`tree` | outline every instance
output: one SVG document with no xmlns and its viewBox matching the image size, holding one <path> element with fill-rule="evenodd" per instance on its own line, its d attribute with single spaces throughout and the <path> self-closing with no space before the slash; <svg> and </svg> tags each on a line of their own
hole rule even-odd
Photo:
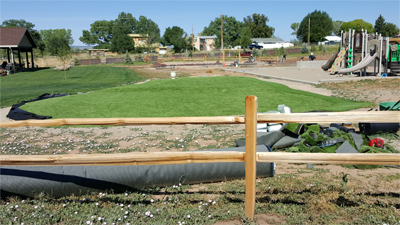
<svg viewBox="0 0 400 225">
<path fill-rule="evenodd" d="M 341 34 L 341 27 L 343 23 L 343 21 L 337 20 L 335 21 L 333 21 L 333 29 L 332 34 L 338 36 Z"/>
<path fill-rule="evenodd" d="M 147 39 L 146 43 L 149 50 L 150 51 L 151 51 L 152 45 L 160 40 L 160 30 L 158 26 L 155 22 L 150 19 L 148 19 L 144 16 L 140 16 L 138 21 L 136 22 L 136 26 L 135 33 L 143 35 L 143 37 Z"/>
<path fill-rule="evenodd" d="M 192 44 L 192 40 L 191 38 L 187 38 L 187 34 L 184 32 L 182 28 L 175 26 L 171 27 L 173 28 L 168 27 L 165 31 L 163 36 L 159 43 L 163 44 L 165 46 L 170 45 L 174 45 L 174 48 L 175 52 L 181 52 L 186 49 L 190 49 L 192 47 L 191 42 Z"/>
<path fill-rule="evenodd" d="M 57 58 L 61 63 L 64 68 L 63 68 L 65 76 L 65 80 L 67 80 L 66 72 L 68 68 L 66 68 L 66 64 L 68 64 L 68 63 L 72 57 L 71 51 L 69 47 L 69 45 L 67 49 L 67 47 L 62 47 L 57 50 L 56 56 Z"/>
<path fill-rule="evenodd" d="M 293 23 L 292 22 L 291 27 L 294 31 L 290 34 L 292 35 L 296 35 L 297 37 L 297 32 L 300 24 L 298 23 Z"/>
<path fill-rule="evenodd" d="M 371 32 L 373 30 L 373 26 L 372 24 L 365 21 L 361 19 L 357 19 L 352 21 L 347 22 L 343 22 L 343 23 L 340 28 L 341 30 L 345 31 L 349 31 L 350 29 L 354 29 L 359 32 L 362 29 L 366 30 Z"/>
<path fill-rule="evenodd" d="M 267 17 L 263 14 L 257 14 L 255 13 L 251 16 L 247 16 L 244 20 L 244 24 L 250 28 L 252 35 L 253 38 L 268 38 L 272 36 L 275 30 L 273 27 L 269 27 L 266 22 L 269 22 L 268 17 Z"/>
<path fill-rule="evenodd" d="M 315 42 L 324 41 L 326 36 L 328 36 L 332 34 L 333 26 L 332 20 L 326 12 L 323 12 L 315 10 L 314 12 L 310 13 L 306 16 L 303 19 L 300 24 L 299 28 L 297 32 L 297 38 L 298 38 L 304 42 L 308 42 L 308 38 L 309 22 L 310 20 L 310 42 Z"/>
<path fill-rule="evenodd" d="M 385 23 L 385 20 L 382 15 L 380 15 L 375 22 L 374 31 L 375 32 L 381 33 L 381 29 L 382 29 Z"/>
<path fill-rule="evenodd" d="M 42 35 L 44 43 L 46 47 L 46 50 L 52 55 L 53 55 L 57 56 L 59 51 L 63 51 L 67 49 L 70 53 L 71 51 L 70 45 L 74 42 L 74 41 L 72 37 L 71 31 L 69 28 L 68 30 L 62 29 L 50 29 L 48 30 L 41 30 L 40 33 Z"/>
<path fill-rule="evenodd" d="M 392 23 L 387 23 L 389 22 L 385 23 L 383 27 L 381 29 L 381 33 L 383 37 L 392 37 L 400 33 L 399 27 Z"/>
<path fill-rule="evenodd" d="M 114 21 L 110 21 L 102 20 L 100 21 L 96 21 L 89 26 L 91 26 L 90 31 L 86 30 L 81 31 L 83 32 L 83 33 L 79 40 L 85 44 L 90 45 L 97 45 L 93 48 L 102 49 L 106 49 L 110 48 L 112 36 L 112 30 L 114 23 Z"/>
<path fill-rule="evenodd" d="M 120 53 L 127 52 L 133 50 L 134 50 L 134 42 L 132 38 L 127 35 L 131 33 L 131 29 L 128 27 L 123 25 L 123 22 L 116 22 L 115 25 L 112 30 L 113 35 L 111 41 L 110 49 L 112 52 L 116 52 Z"/>
<path fill-rule="evenodd" d="M 242 22 L 236 20 L 236 18 L 227 15 L 223 15 L 223 40 L 224 46 L 229 46 L 229 45 L 233 46 L 241 44 L 240 43 L 240 32 L 244 25 Z M 217 37 L 214 44 L 215 47 L 221 47 L 221 17 L 218 17 L 214 19 L 216 20 L 211 21 L 208 27 L 204 27 L 203 31 L 199 34 L 202 35 L 207 36 L 211 36 L 216 35 Z"/>
<path fill-rule="evenodd" d="M 42 38 L 39 32 L 35 29 L 32 29 L 36 26 L 35 25 L 22 19 L 17 20 L 15 19 L 9 19 L 11 20 L 6 20 L 2 22 L 2 26 L 1 24 L 0 27 L 23 27 L 27 28 L 29 32 L 34 40 L 39 50 L 41 55 L 43 56 L 45 50 L 45 46 L 43 42 Z"/>
<path fill-rule="evenodd" d="M 246 46 L 247 48 L 251 43 L 252 45 L 251 37 L 252 39 L 251 32 L 251 31 L 249 27 L 244 27 L 241 29 L 240 36 L 240 44 L 244 50 L 245 48 L 246 50 Z"/>
</svg>

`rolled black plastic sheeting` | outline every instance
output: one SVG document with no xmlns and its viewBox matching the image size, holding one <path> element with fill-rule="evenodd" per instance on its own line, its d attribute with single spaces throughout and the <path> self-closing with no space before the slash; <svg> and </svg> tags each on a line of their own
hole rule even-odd
<svg viewBox="0 0 400 225">
<path fill-rule="evenodd" d="M 111 190 L 115 193 L 122 193 L 126 191 L 138 190 L 146 188 L 161 187 L 182 184 L 193 184 L 213 182 L 237 179 L 241 179 L 245 177 L 245 162 L 231 162 L 229 163 L 200 163 L 165 165 L 112 166 L 1 166 L 0 171 L 1 197 L 14 196 L 33 197 L 38 194 L 47 194 L 53 197 L 59 197 L 73 195 L 82 195 L 93 192 Z M 270 177 L 274 176 L 275 163 L 257 163 L 257 177 Z M 207 150 L 208 151 L 234 151 L 245 152 L 245 147 L 238 147 L 225 149 Z M 256 152 L 271 152 L 265 145 L 259 145 Z"/>
<path fill-rule="evenodd" d="M 365 135 L 369 135 L 381 132 L 383 133 L 387 132 L 391 133 L 395 133 L 399 130 L 400 126 L 400 124 L 398 123 L 359 123 L 359 128 L 361 133 Z"/>
</svg>

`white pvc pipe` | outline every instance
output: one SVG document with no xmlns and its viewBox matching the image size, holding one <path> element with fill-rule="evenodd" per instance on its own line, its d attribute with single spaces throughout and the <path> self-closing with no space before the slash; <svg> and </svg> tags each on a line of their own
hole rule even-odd
<svg viewBox="0 0 400 225">
<path fill-rule="evenodd" d="M 343 46 L 343 30 L 341 30 L 341 36 L 340 49 L 340 51 Z"/>
<path fill-rule="evenodd" d="M 365 46 L 361 41 L 362 40 L 364 40 L 364 31 L 362 28 L 361 32 L 360 37 L 360 43 L 362 47 L 361 58 L 361 62 L 363 60 L 364 56 L 364 50 Z"/>
<path fill-rule="evenodd" d="M 352 67 L 354 64 L 354 40 L 355 30 L 352 30 L 351 43 L 352 48 L 351 46 L 351 48 L 353 52 L 352 62 L 350 64 Z"/>
</svg>

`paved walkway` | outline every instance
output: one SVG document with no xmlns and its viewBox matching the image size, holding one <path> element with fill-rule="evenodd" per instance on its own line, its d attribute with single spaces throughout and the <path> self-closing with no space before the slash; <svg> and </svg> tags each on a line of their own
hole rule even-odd
<svg viewBox="0 0 400 225">
<path fill-rule="evenodd" d="M 339 82 L 355 80 L 366 79 L 390 79 L 394 77 L 389 77 L 385 78 L 374 76 L 359 76 L 354 74 L 350 75 L 342 75 L 344 76 L 336 75 L 331 75 L 319 68 L 299 69 L 295 67 L 261 67 L 250 68 L 242 67 L 244 68 L 224 69 L 230 71 L 241 72 L 254 75 L 275 79 L 288 80 L 288 81 L 304 83 L 311 84 L 316 84 L 328 82 Z M 399 78 L 397 75 L 393 78 Z M 373 73 L 373 67 L 371 71 Z"/>
</svg>

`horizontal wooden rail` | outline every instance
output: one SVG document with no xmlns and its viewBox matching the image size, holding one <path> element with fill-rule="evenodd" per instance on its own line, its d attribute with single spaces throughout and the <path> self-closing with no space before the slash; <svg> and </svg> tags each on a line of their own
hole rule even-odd
<svg viewBox="0 0 400 225">
<path fill-rule="evenodd" d="M 7 122 L 0 123 L 0 127 L 11 127 L 34 126 L 50 126 L 73 125 L 172 125 L 195 124 L 244 124 L 246 119 L 242 116 L 219 116 L 217 117 L 180 117 L 158 118 L 73 118 L 61 119 L 39 120 L 31 120 Z M 357 122 L 392 123 L 400 123 L 400 112 L 394 111 L 375 111 L 373 112 L 340 112 L 306 113 L 276 114 L 258 114 L 257 122 L 262 123 L 334 123 Z"/>
<path fill-rule="evenodd" d="M 245 153 L 232 151 L 226 152 L 204 151 L 199 152 L 163 152 L 141 153 L 130 153 L 108 154 L 80 154 L 58 155 L 1 155 L 0 160 L 0 165 L 5 166 L 71 166 L 84 165 L 88 166 L 121 165 L 160 165 L 175 164 L 198 163 L 232 162 L 244 162 Z"/>
<path fill-rule="evenodd" d="M 348 164 L 371 165 L 400 165 L 400 154 L 396 154 L 376 153 L 372 154 L 366 153 L 355 154 L 347 153 L 296 153 L 274 152 L 269 153 L 257 153 L 257 162 L 276 162 L 299 163 L 305 163 L 328 164 Z"/>
<path fill-rule="evenodd" d="M 233 151 L 225 152 L 206 151 L 202 152 L 196 151 L 191 152 L 164 152 L 142 153 L 97 154 L 79 154 L 57 155 L 1 155 L 0 160 L 0 165 L 6 166 L 61 166 L 84 165 L 153 165 L 175 164 L 198 163 L 233 162 L 245 162 L 245 153 Z M 256 162 L 270 162 L 305 163 L 328 164 L 349 164 L 372 165 L 400 165 L 400 154 L 388 154 L 380 153 L 371 154 L 325 153 L 296 153 L 273 152 L 269 153 L 256 153 Z"/>
<path fill-rule="evenodd" d="M 73 125 L 172 125 L 195 124 L 243 124 L 245 121 L 244 117 L 238 117 L 230 116 L 224 117 L 180 117 L 158 118 L 73 118 L 61 119 L 39 120 L 28 120 L 22 121 L 4 122 L 0 123 L 0 127 L 11 127 L 34 126 L 50 126 Z"/>
<path fill-rule="evenodd" d="M 356 112 L 329 112 L 307 113 L 301 113 L 279 114 L 258 114 L 258 122 L 279 123 L 339 123 L 356 122 L 367 123 L 371 122 L 376 123 L 400 123 L 400 112 L 392 111 L 364 111 L 360 112 Z"/>
</svg>

